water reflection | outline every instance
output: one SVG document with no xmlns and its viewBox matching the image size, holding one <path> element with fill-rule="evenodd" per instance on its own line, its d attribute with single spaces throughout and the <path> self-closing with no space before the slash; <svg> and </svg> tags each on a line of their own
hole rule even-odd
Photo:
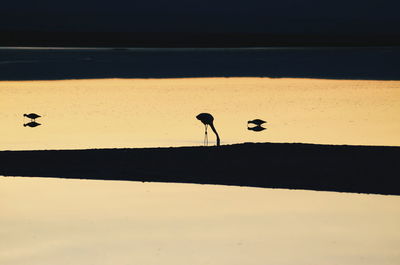
<svg viewBox="0 0 400 265">
<path fill-rule="evenodd" d="M 261 126 L 255 126 L 253 127 L 248 127 L 247 129 L 252 131 L 259 132 L 264 130 L 267 129 Z"/>
<path fill-rule="evenodd" d="M 175 146 L 202 145 L 203 125 L 194 118 L 198 113 L 210 113 L 218 119 L 217 129 L 222 139 L 221 144 L 227 144 L 245 142 L 296 142 L 332 144 L 381 145 L 400 145 L 400 107 L 398 103 L 400 99 L 399 81 L 320 80 L 312 79 L 231 78 L 190 78 L 188 79 L 121 79 L 0 82 L 0 122 L 2 126 L 0 150 L 42 149 L 56 149 Z M 46 115 L 46 123 L 50 126 L 39 126 L 37 130 L 27 130 L 20 124 L 21 114 L 26 109 L 32 110 L 41 115 Z M 268 117 L 268 133 L 255 133 L 244 128 L 243 124 L 248 121 L 250 117 L 259 118 Z"/>
<path fill-rule="evenodd" d="M 0 215 L 0 264 L 14 265 L 93 264 L 99 265 L 132 264 L 165 265 L 210 264 L 220 265 L 243 264 L 261 265 L 270 264 L 295 265 L 323 264 L 360 265 L 391 265 L 400 263 L 398 252 L 400 213 L 400 196 L 365 195 L 327 192 L 280 190 L 189 184 L 174 184 L 34 178 L 0 177 L 1 210 Z"/>
<path fill-rule="evenodd" d="M 29 127 L 36 127 L 40 125 L 41 125 L 41 124 L 34 121 L 31 122 L 23 124 L 24 127 L 28 126 Z"/>
<path fill-rule="evenodd" d="M 259 119 L 253 119 L 255 120 L 251 120 L 247 122 L 248 127 L 247 128 L 247 129 L 252 131 L 259 132 L 264 130 L 267 129 L 261 126 L 266 123 L 266 121 Z M 249 124 L 251 125 L 255 125 L 257 126 L 249 127 Z"/>
</svg>

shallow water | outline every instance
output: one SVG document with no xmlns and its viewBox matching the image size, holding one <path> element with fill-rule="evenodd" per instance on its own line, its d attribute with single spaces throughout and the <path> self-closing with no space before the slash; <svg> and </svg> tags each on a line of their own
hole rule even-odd
<svg viewBox="0 0 400 265">
<path fill-rule="evenodd" d="M 175 265 L 198 264 L 230 265 L 235 264 L 271 264 L 300 265 L 317 264 L 366 265 L 370 264 L 393 265 L 400 263 L 400 253 L 398 248 L 400 241 L 400 196 L 365 195 L 342 193 L 250 188 L 206 185 L 149 183 L 114 181 L 77 180 L 34 178 L 0 177 L 0 194 L 1 200 L 0 223 L 0 264 L 14 265 L 91 264 L 103 265 L 120 264 L 171 264 Z"/>
<path fill-rule="evenodd" d="M 400 81 L 335 80 L 290 78 L 284 79 L 260 78 L 185 78 L 181 79 L 113 79 L 38 81 L 0 81 L 1 104 L 0 109 L 0 121 L 2 128 L 0 143 L 0 150 L 46 149 L 100 148 L 203 145 L 204 127 L 195 117 L 198 113 L 208 112 L 214 115 L 216 128 L 220 135 L 222 144 L 246 142 L 297 142 L 333 144 L 380 145 L 400 145 Z M 266 130 L 259 132 L 247 130 L 247 121 L 257 118 L 267 120 Z M 44 116 L 36 120 L 43 125 L 35 128 L 23 127 L 28 121 L 22 114 L 34 112 Z M 209 140 L 211 144 L 215 143 L 215 136 L 210 131 Z"/>
<path fill-rule="evenodd" d="M 39 80 L 35 81 L 0 81 L 0 150 L 101 148 L 203 145 L 204 127 L 195 117 L 200 112 L 212 113 L 223 144 L 246 142 L 300 142 L 330 144 L 382 145 L 400 145 L 400 81 L 351 80 L 353 76 L 363 79 L 398 80 L 398 49 L 304 49 L 238 49 L 186 50 L 176 49 L 86 50 L 38 49 L 0 49 L 0 80 Z M 77 264 L 174 264 L 230 264 L 297 264 L 364 264 L 399 264 L 400 222 L 400 196 L 390 196 L 201 185 L 6 177 L 0 177 L 0 264 L 16 265 Z M 267 119 L 266 130 L 257 132 L 247 130 L 247 121 L 255 118 Z M 29 121 L 21 115 L 34 112 L 44 116 L 36 120 L 43 125 L 35 128 L 23 127 Z M 40 81 L 46 79 L 91 78 L 95 79 Z M 151 79 L 155 77 L 184 77 L 200 78 Z M 348 80 L 302 78 L 298 77 L 343 78 Z M 214 135 L 209 133 L 210 143 L 215 143 Z M 152 77 L 147 80 L 133 77 Z M 213 78 L 207 76 L 231 76 Z M 283 76 L 292 78 L 268 78 Z"/>
<path fill-rule="evenodd" d="M 141 147 L 202 145 L 205 127 L 194 117 L 199 113 L 208 112 L 215 116 L 215 125 L 221 137 L 222 144 L 249 142 L 299 142 L 329 144 L 390 145 L 400 146 L 400 81 L 387 81 L 400 79 L 397 69 L 399 65 L 400 49 L 392 47 L 350 48 L 291 48 L 280 47 L 274 48 L 208 49 L 159 49 L 9 48 L 0 48 L 0 80 L 18 80 L 14 81 L 0 81 L 0 122 L 2 129 L 0 140 L 0 150 Z M 267 120 L 266 130 L 259 132 L 247 130 L 247 121 L 257 118 Z M 35 128 L 22 127 L 30 121 L 21 115 L 34 112 L 44 116 L 37 120 L 41 125 Z M 215 143 L 215 136 L 209 133 L 210 143 Z"/>
</svg>

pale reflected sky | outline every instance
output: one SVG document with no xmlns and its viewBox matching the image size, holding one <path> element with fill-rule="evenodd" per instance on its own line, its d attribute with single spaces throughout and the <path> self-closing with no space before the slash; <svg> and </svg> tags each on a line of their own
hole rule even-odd
<svg viewBox="0 0 400 265">
<path fill-rule="evenodd" d="M 283 265 L 336 264 L 347 265 L 396 265 L 400 263 L 400 200 L 400 196 L 364 195 L 344 193 L 234 187 L 190 184 L 145 183 L 137 182 L 53 179 L 35 178 L 0 177 L 0 264 L 15 265 L 65 265 L 70 264 L 123 265 L 133 264 L 210 265 L 274 264 Z"/>
<path fill-rule="evenodd" d="M 261 78 L 184 78 L 180 79 L 109 79 L 87 80 L 35 81 L 0 81 L 0 121 L 2 128 L 0 143 L 0 150 L 98 148 L 201 145 L 203 141 L 204 127 L 195 117 L 199 112 L 208 112 L 214 115 L 216 128 L 220 134 L 222 144 L 249 142 L 298 142 L 332 144 L 379 145 L 400 145 L 400 81 L 330 80 L 285 78 L 281 79 Z M 268 121 L 265 131 L 257 133 L 246 129 L 246 122 L 255 118 L 260 118 Z M 44 116 L 37 120 L 43 125 L 35 128 L 23 127 L 23 123 L 28 121 L 21 115 L 34 112 Z M 215 143 L 215 136 L 210 132 L 209 143 Z"/>
</svg>

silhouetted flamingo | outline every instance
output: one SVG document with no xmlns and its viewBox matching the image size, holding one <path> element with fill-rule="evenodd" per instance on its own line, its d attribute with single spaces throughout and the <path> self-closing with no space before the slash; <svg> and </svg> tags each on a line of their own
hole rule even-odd
<svg viewBox="0 0 400 265">
<path fill-rule="evenodd" d="M 256 125 L 259 126 L 265 123 L 266 123 L 266 121 L 259 119 L 255 119 L 247 122 L 249 123 L 247 124 L 251 123 Z"/>
<path fill-rule="evenodd" d="M 205 126 L 205 139 L 204 143 L 208 145 L 208 138 L 207 131 L 208 125 L 209 125 L 215 134 L 217 139 L 216 138 L 216 142 L 217 146 L 220 146 L 220 139 L 218 134 L 213 124 L 214 119 L 212 115 L 208 113 L 201 113 L 195 117 L 202 122 Z"/>
<path fill-rule="evenodd" d="M 25 114 L 22 116 L 30 118 L 32 122 L 37 118 L 41 117 L 41 116 L 35 113 L 31 113 L 29 114 Z"/>
</svg>

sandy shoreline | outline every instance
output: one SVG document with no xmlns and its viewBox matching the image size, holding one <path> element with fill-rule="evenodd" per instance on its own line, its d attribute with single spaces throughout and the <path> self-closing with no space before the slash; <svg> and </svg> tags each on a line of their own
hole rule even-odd
<svg viewBox="0 0 400 265">
<path fill-rule="evenodd" d="M 70 178 L 143 181 L 154 182 L 169 182 L 230 185 L 275 188 L 304 189 L 315 190 L 400 195 L 400 189 L 396 186 L 399 168 L 397 161 L 400 154 L 400 147 L 332 145 L 296 144 L 265 143 L 247 143 L 216 147 L 139 148 L 131 149 L 50 150 L 46 151 L 0 151 L 0 175 L 13 176 L 53 177 Z"/>
</svg>

